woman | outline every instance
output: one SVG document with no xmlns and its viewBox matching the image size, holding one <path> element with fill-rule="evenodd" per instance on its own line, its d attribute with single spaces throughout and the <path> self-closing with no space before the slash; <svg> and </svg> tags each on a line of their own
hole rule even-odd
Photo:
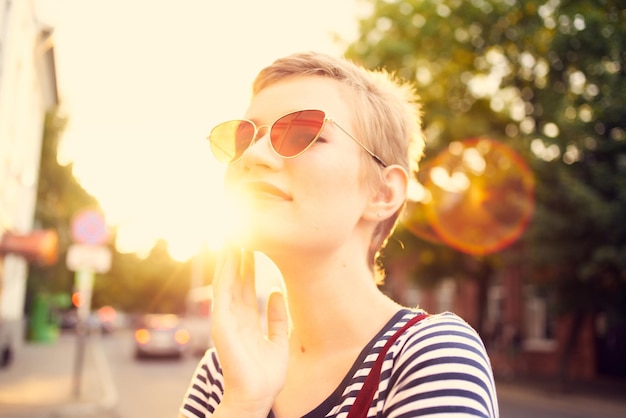
<svg viewBox="0 0 626 418">
<path fill-rule="evenodd" d="M 370 72 L 346 60 L 316 53 L 299 53 L 278 60 L 260 72 L 253 84 L 253 95 L 244 120 L 226 122 L 213 129 L 209 137 L 215 157 L 228 164 L 225 183 L 238 205 L 238 218 L 243 226 L 219 258 L 214 275 L 213 337 L 216 348 L 208 351 L 197 368 L 180 410 L 181 417 L 346 417 L 378 353 L 389 337 L 422 311 L 402 307 L 379 291 L 377 285 L 382 274 L 375 259 L 394 226 L 405 201 L 409 177 L 423 150 L 419 105 L 414 90 L 385 72 Z M 453 313 L 431 315 L 401 333 L 386 355 L 372 402 L 367 402 L 368 417 L 457 416 L 498 417 L 498 409 L 491 367 L 480 338 L 473 329 Z M 283 275 L 286 292 L 271 293 L 268 303 L 266 326 L 260 323 L 255 292 L 252 251 L 264 252 L 277 266 Z"/>
</svg>

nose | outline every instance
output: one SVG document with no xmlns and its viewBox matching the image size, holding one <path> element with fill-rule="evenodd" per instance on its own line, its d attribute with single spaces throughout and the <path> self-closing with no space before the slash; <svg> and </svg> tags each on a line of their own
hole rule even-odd
<svg viewBox="0 0 626 418">
<path fill-rule="evenodd" d="M 262 125 L 256 128 L 256 129 L 254 138 L 252 140 L 250 145 L 252 145 L 265 136 L 269 134 L 270 130 L 270 126 L 268 125 Z"/>
<path fill-rule="evenodd" d="M 270 129 L 268 125 L 258 126 L 256 131 L 255 136 L 248 147 L 241 155 L 240 161 L 243 166 L 249 168 L 256 165 L 272 166 L 278 159 L 272 149 L 270 135 Z"/>
</svg>

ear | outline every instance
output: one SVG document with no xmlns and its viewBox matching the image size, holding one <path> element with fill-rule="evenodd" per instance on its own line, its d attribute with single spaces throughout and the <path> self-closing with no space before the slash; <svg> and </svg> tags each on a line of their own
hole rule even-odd
<svg viewBox="0 0 626 418">
<path fill-rule="evenodd" d="M 408 174 L 404 168 L 398 165 L 392 165 L 383 169 L 382 176 L 382 181 L 375 189 L 363 215 L 364 219 L 375 221 L 381 221 L 390 217 L 404 204 L 407 195 L 408 181 Z"/>
</svg>

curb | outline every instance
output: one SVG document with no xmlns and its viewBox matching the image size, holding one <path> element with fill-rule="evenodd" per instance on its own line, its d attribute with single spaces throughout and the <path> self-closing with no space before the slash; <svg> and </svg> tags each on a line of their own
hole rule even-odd
<svg viewBox="0 0 626 418">
<path fill-rule="evenodd" d="M 112 376 L 110 367 L 102 346 L 101 336 L 99 332 L 91 335 L 91 340 L 88 346 L 95 376 L 95 380 L 99 383 L 100 389 L 100 396 L 98 400 L 87 402 L 77 402 L 69 403 L 54 411 L 51 416 L 54 418 L 77 417 L 85 418 L 90 417 L 118 417 L 117 406 L 119 399 L 118 393 Z"/>
</svg>

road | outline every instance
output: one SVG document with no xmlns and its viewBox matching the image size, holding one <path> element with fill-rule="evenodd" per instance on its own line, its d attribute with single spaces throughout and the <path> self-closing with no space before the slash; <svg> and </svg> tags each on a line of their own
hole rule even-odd
<svg viewBox="0 0 626 418">
<path fill-rule="evenodd" d="M 133 355 L 132 338 L 130 331 L 119 330 L 113 334 L 102 337 L 103 348 L 117 396 L 116 417 L 121 418 L 148 417 L 155 418 L 174 418 L 199 359 L 192 356 L 181 359 L 158 359 L 136 360 Z M 592 398 L 555 396 L 548 393 L 541 395 L 531 389 L 522 389 L 506 385 L 498 386 L 501 417 L 506 418 L 626 418 L 626 404 L 608 404 Z"/>
<path fill-rule="evenodd" d="M 117 413 L 120 418 L 140 417 L 163 418 L 171 418 L 175 417 L 198 361 L 199 357 L 189 356 L 179 359 L 166 358 L 162 359 L 135 359 L 132 343 L 132 332 L 123 330 L 119 330 L 113 334 L 101 337 L 106 359 L 110 367 L 110 372 L 118 398 Z"/>
</svg>

